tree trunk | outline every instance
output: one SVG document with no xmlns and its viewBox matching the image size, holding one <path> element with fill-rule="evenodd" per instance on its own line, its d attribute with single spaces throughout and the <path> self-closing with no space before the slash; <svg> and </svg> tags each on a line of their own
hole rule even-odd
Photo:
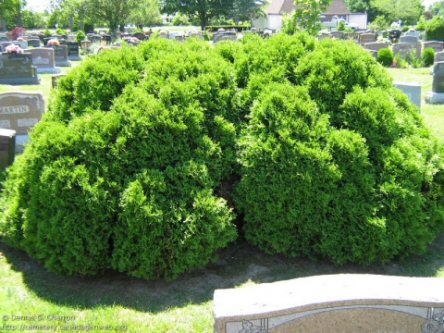
<svg viewBox="0 0 444 333">
<path fill-rule="evenodd" d="M 7 30 L 6 27 L 6 20 L 2 17 L 0 21 L 1 21 L 1 31 L 4 32 Z"/>
<path fill-rule="evenodd" d="M 73 15 L 70 15 L 69 20 L 69 29 L 72 33 L 74 24 L 74 19 Z"/>
<path fill-rule="evenodd" d="M 17 22 L 16 22 L 18 27 L 22 27 L 23 23 L 22 22 L 22 5 L 21 0 L 17 1 Z"/>
</svg>

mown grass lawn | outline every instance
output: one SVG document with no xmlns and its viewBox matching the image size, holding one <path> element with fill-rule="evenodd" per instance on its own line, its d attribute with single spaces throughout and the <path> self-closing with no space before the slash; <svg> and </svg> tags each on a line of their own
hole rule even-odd
<svg viewBox="0 0 444 333">
<path fill-rule="evenodd" d="M 29 258 L 25 253 L 10 248 L 0 242 L 0 332 L 123 332 L 213 332 L 212 303 L 214 289 L 238 287 L 248 284 L 274 281 L 314 275 L 344 273 L 366 273 L 411 276 L 444 277 L 444 237 L 440 236 L 428 249 L 426 254 L 414 257 L 406 258 L 390 264 L 381 266 L 359 267 L 351 265 L 338 268 L 326 262 L 301 259 L 290 259 L 279 256 L 266 255 L 240 240 L 229 248 L 219 253 L 216 261 L 207 267 L 187 274 L 174 281 L 148 281 L 132 278 L 113 272 L 104 272 L 103 276 L 92 278 L 64 277 L 47 271 L 35 260 Z M 417 81 L 423 85 L 423 94 L 431 90 L 432 77 L 429 69 L 412 69 L 406 70 L 390 69 L 391 75 L 398 81 Z M 440 138 L 444 140 L 444 106 L 432 106 L 423 104 L 422 112 L 426 120 Z M 18 87 L 0 86 L 0 92 L 11 90 L 33 91 L 40 90 L 48 97 L 51 87 L 51 75 L 43 75 L 41 86 L 26 86 Z"/>
</svg>

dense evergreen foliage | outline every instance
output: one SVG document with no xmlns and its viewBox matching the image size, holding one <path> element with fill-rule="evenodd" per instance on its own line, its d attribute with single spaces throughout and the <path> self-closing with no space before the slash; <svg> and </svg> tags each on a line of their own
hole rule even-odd
<svg viewBox="0 0 444 333">
<path fill-rule="evenodd" d="M 143 278 L 174 277 L 193 268 L 207 264 L 218 250 L 237 238 L 237 226 L 249 242 L 268 252 L 290 255 L 327 258 L 338 264 L 384 262 L 394 258 L 424 250 L 443 224 L 443 165 L 440 147 L 423 123 L 419 112 L 400 91 L 394 88 L 386 72 L 366 51 L 350 42 L 324 40 L 320 43 L 305 34 L 293 36 L 277 35 L 267 40 L 247 35 L 242 42 L 223 42 L 214 47 L 195 40 L 180 43 L 159 39 L 143 43 L 139 47 L 105 51 L 86 60 L 61 81 L 51 100 L 49 111 L 31 133 L 31 143 L 8 171 L 1 200 L 0 233 L 4 241 L 43 261 L 49 269 L 70 274 L 91 275 L 110 268 Z M 235 211 L 239 218 L 235 226 Z"/>
</svg>

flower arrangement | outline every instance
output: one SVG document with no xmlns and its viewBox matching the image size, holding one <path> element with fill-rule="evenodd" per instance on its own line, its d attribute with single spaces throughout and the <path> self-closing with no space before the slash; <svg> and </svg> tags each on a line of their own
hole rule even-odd
<svg viewBox="0 0 444 333">
<path fill-rule="evenodd" d="M 55 39 L 51 39 L 47 42 L 47 46 L 59 46 L 60 44 L 59 40 Z"/>
<path fill-rule="evenodd" d="M 22 27 L 15 27 L 10 33 L 11 36 L 13 40 L 15 40 L 20 37 L 26 35 L 26 30 Z"/>
<path fill-rule="evenodd" d="M 22 49 L 17 45 L 13 44 L 6 47 L 5 52 L 11 54 L 21 54 L 23 53 L 23 49 Z"/>
</svg>

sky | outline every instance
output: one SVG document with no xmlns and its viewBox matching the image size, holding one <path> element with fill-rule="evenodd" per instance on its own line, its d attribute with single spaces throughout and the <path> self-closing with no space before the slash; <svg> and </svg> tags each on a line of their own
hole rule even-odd
<svg viewBox="0 0 444 333">
<path fill-rule="evenodd" d="M 27 0 L 27 8 L 35 11 L 42 12 L 50 6 L 50 0 Z M 423 0 L 423 4 L 427 7 L 431 4 L 440 0 Z"/>
</svg>

